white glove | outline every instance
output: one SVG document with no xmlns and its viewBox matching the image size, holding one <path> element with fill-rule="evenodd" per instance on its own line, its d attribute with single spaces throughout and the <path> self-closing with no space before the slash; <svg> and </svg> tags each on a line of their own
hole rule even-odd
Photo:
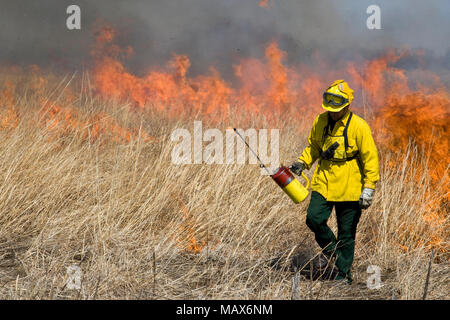
<svg viewBox="0 0 450 320">
<path fill-rule="evenodd" d="M 372 203 L 374 191 L 374 189 L 368 188 L 364 188 L 362 192 L 360 197 L 359 204 L 362 209 L 367 209 Z"/>
</svg>

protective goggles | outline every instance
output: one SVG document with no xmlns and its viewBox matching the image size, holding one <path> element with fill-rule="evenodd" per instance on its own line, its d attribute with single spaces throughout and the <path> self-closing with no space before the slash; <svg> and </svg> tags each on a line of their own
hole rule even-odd
<svg viewBox="0 0 450 320">
<path fill-rule="evenodd" d="M 342 96 L 327 92 L 326 91 L 323 95 L 323 102 L 326 104 L 334 106 L 341 106 L 350 101 L 346 98 L 345 98 Z"/>
</svg>

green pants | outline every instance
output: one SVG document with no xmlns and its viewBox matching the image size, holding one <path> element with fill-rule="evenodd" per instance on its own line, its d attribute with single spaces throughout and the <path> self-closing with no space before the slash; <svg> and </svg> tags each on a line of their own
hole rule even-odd
<svg viewBox="0 0 450 320">
<path fill-rule="evenodd" d="M 314 232 L 316 241 L 323 250 L 324 254 L 330 258 L 333 254 L 336 258 L 335 264 L 339 272 L 337 279 L 342 279 L 346 278 L 351 281 L 351 274 L 350 272 L 354 256 L 356 230 L 361 214 L 361 210 L 358 201 L 340 202 L 328 202 L 320 193 L 313 191 L 307 213 L 306 225 Z M 335 208 L 337 220 L 338 231 L 337 240 L 332 230 L 328 227 L 327 222 L 334 206 Z"/>
</svg>

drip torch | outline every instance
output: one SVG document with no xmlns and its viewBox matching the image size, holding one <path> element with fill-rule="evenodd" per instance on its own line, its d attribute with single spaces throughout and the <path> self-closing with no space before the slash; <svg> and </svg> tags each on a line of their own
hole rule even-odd
<svg viewBox="0 0 450 320">
<path fill-rule="evenodd" d="M 284 192 L 292 199 L 294 203 L 299 203 L 305 200 L 308 195 L 309 180 L 302 171 L 302 177 L 307 181 L 306 187 L 301 184 L 294 176 L 291 172 L 288 167 L 282 166 L 278 168 L 271 174 L 268 168 L 264 164 L 256 153 L 249 145 L 243 137 L 239 133 L 236 128 L 233 128 L 234 132 L 240 137 L 251 152 L 255 155 L 257 159 L 260 164 L 260 167 L 265 169 L 266 171 Z"/>
</svg>

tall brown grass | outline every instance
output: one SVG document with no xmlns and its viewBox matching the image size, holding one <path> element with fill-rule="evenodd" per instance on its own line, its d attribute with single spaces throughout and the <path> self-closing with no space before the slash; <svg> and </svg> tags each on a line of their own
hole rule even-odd
<svg viewBox="0 0 450 320">
<path fill-rule="evenodd" d="M 173 129 L 181 127 L 192 130 L 192 119 L 177 120 L 149 111 L 136 111 L 125 103 L 103 101 L 88 89 L 79 90 L 70 104 L 90 121 L 89 115 L 103 110 L 124 127 L 144 131 L 157 139 L 146 141 L 138 136 L 128 142 L 115 142 L 107 138 L 93 140 L 85 137 L 90 128 L 57 132 L 42 120 L 42 103 L 26 83 L 14 93 L 12 105 L 19 116 L 17 127 L 3 129 L 0 134 L 0 299 L 292 299 L 293 273 L 286 269 L 271 268 L 269 262 L 282 254 L 286 263 L 298 252 L 307 249 L 314 254 L 320 251 L 305 224 L 306 209 L 309 200 L 295 206 L 269 177 L 261 176 L 257 165 L 174 165 L 171 161 L 171 152 L 174 144 L 169 137 Z M 392 156 L 380 149 L 382 178 L 378 185 L 373 205 L 363 213 L 358 229 L 353 275 L 356 281 L 349 287 L 332 287 L 329 282 L 300 277 L 296 299 L 422 299 L 431 247 L 426 243 L 433 236 L 443 239 L 433 261 L 427 299 L 448 299 L 449 268 L 448 261 L 448 216 L 439 225 L 427 223 L 422 218 L 432 197 L 444 197 L 438 185 L 431 188 L 425 174 L 420 182 L 414 178 L 414 170 L 424 159 L 412 144 L 403 157 L 392 165 Z M 305 144 L 310 122 L 306 121 L 299 130 L 297 124 L 285 123 L 280 133 L 281 161 L 286 164 L 294 160 Z M 382 289 L 369 290 L 366 285 L 368 265 L 378 265 L 381 269 Z M 81 290 L 68 289 L 66 283 L 68 279 L 67 268 L 73 264 L 82 269 Z M 66 82 L 39 91 L 47 100 L 58 101 L 65 93 Z M 265 120 L 253 116 L 252 125 L 262 127 L 266 125 Z M 0 106 L 4 117 L 9 106 L 4 103 Z M 329 222 L 335 230 L 336 226 L 333 216 Z M 194 243 L 199 249 L 197 253 L 191 250 Z"/>
</svg>

